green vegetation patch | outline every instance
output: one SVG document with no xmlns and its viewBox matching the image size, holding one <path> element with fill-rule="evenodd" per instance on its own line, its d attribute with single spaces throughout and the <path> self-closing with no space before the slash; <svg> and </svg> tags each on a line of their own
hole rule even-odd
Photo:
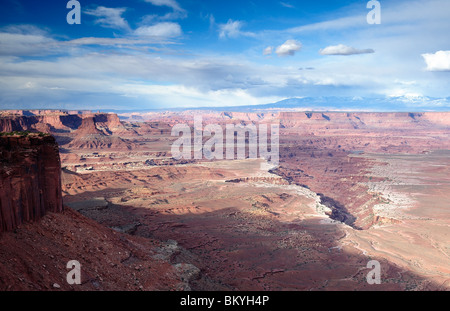
<svg viewBox="0 0 450 311">
<path fill-rule="evenodd" d="M 17 136 L 26 137 L 31 135 L 32 136 L 37 136 L 41 137 L 50 136 L 50 134 L 41 132 L 20 131 L 13 131 L 11 132 L 0 132 L 0 136 Z"/>
</svg>

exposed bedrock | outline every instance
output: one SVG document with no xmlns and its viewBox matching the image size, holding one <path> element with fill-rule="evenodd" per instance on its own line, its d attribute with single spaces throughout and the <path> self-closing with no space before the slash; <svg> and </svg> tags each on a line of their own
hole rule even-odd
<svg viewBox="0 0 450 311">
<path fill-rule="evenodd" d="M 53 136 L 33 135 L 24 136 L 0 136 L 0 232 L 13 230 L 22 223 L 39 219 L 48 212 L 59 212 L 63 210 L 61 186 L 61 167 L 58 146 Z"/>
</svg>

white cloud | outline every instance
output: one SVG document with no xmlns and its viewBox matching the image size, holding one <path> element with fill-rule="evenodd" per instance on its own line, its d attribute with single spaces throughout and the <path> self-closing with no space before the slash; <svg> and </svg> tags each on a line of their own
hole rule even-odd
<svg viewBox="0 0 450 311">
<path fill-rule="evenodd" d="M 121 16 L 126 10 L 126 8 L 110 8 L 99 6 L 95 10 L 89 9 L 85 10 L 86 14 L 94 16 L 99 17 L 95 22 L 99 24 L 104 27 L 109 28 L 124 30 L 129 30 L 130 28 L 128 22 Z"/>
<path fill-rule="evenodd" d="M 426 53 L 428 54 L 422 54 L 423 59 L 424 58 L 427 65 L 427 70 L 430 71 L 450 71 L 450 51 L 441 51 L 437 51 L 437 52 L 433 54 Z"/>
<path fill-rule="evenodd" d="M 319 53 L 322 55 L 350 55 L 363 54 L 374 53 L 374 49 L 358 49 L 341 44 L 334 46 L 329 46 L 325 48 L 320 50 Z"/>
<path fill-rule="evenodd" d="M 222 38 L 235 38 L 241 36 L 254 37 L 255 35 L 254 33 L 241 31 L 243 24 L 241 21 L 233 21 L 230 18 L 226 24 L 220 24 L 219 27 L 219 37 Z"/>
<path fill-rule="evenodd" d="M 289 55 L 292 56 L 296 54 L 294 53 L 298 51 L 302 48 L 302 44 L 299 42 L 295 40 L 287 40 L 285 43 L 278 47 L 277 46 L 276 52 L 278 56 L 287 56 Z"/>
<path fill-rule="evenodd" d="M 187 17 L 187 14 L 184 10 L 183 12 L 179 11 L 172 11 L 174 12 L 169 12 L 161 16 L 154 14 L 142 16 L 142 20 L 139 24 L 143 25 L 155 22 L 156 21 L 166 21 L 170 20 L 183 19 Z"/>
<path fill-rule="evenodd" d="M 222 24 L 218 27 L 220 27 L 220 31 L 219 36 L 220 38 L 231 37 L 237 37 L 239 34 L 242 23 L 239 21 L 232 21 L 231 19 L 229 20 L 228 20 L 227 24 Z"/>
<path fill-rule="evenodd" d="M 149 42 L 144 41 L 140 41 L 135 39 L 121 38 L 111 38 L 91 37 L 83 37 L 81 38 L 75 39 L 61 43 L 61 45 L 65 44 L 74 46 L 91 45 L 116 46 L 135 45 L 147 43 Z"/>
<path fill-rule="evenodd" d="M 423 95 L 423 94 L 415 92 L 408 92 L 407 90 L 403 89 L 394 89 L 393 92 L 387 95 L 388 98 L 396 98 L 402 101 L 408 102 L 422 100 L 426 99 Z"/>
<path fill-rule="evenodd" d="M 117 48 L 122 50 L 124 53 L 126 49 L 130 50 L 139 51 L 137 50 L 146 51 L 151 50 L 163 52 L 168 50 L 166 46 L 175 43 L 171 41 L 168 41 L 169 37 L 151 37 L 143 35 L 139 37 L 136 33 L 134 37 L 119 38 L 85 37 L 68 41 L 60 42 L 53 44 L 60 52 L 62 48 L 66 47 L 70 48 L 73 47 L 77 47 L 81 49 L 83 45 L 100 46 L 108 46 Z M 164 44 L 166 48 L 155 46 L 160 44 Z M 145 33 L 144 29 L 141 29 L 143 33 Z M 0 53 L 1 55 L 1 48 Z"/>
<path fill-rule="evenodd" d="M 266 47 L 263 51 L 263 55 L 268 55 L 272 54 L 273 50 L 273 47 L 271 46 Z"/>
<path fill-rule="evenodd" d="M 183 11 L 185 10 L 181 8 L 177 1 L 173 0 L 146 0 L 144 1 L 152 4 L 156 6 L 166 6 L 171 8 L 175 11 Z"/>
<path fill-rule="evenodd" d="M 144 26 L 140 27 L 134 31 L 134 34 L 139 36 L 148 37 L 172 38 L 182 35 L 182 31 L 180 25 L 176 23 L 168 22 L 164 22 L 149 26 Z"/>
<path fill-rule="evenodd" d="M 98 98 L 111 98 L 102 102 L 122 104 L 119 97 L 124 94 L 137 100 L 123 105 L 139 107 L 151 102 L 174 107 L 188 102 L 206 105 L 208 95 L 216 98 L 212 101 L 228 104 L 251 102 L 271 102 L 268 98 L 272 96 L 294 97 L 299 96 L 315 96 L 324 94 L 360 96 L 367 94 L 387 94 L 413 98 L 417 93 L 439 98 L 449 96 L 447 75 L 424 74 L 425 64 L 417 61 L 421 54 L 430 50 L 432 54 L 422 54 L 429 70 L 449 70 L 447 49 L 450 20 L 445 14 L 450 6 L 449 0 L 429 0 L 425 2 L 412 0 L 406 5 L 385 8 L 383 12 L 383 27 L 374 28 L 367 23 L 361 11 L 351 11 L 333 16 L 355 15 L 307 25 L 299 24 L 298 28 L 244 32 L 248 28 L 243 21 L 231 21 L 217 26 L 211 14 L 205 17 L 206 30 L 208 16 L 214 28 L 223 33 L 222 38 L 248 36 L 259 39 L 251 42 L 253 49 L 245 45 L 239 46 L 239 51 L 223 56 L 196 48 L 196 57 L 187 56 L 183 53 L 166 53 L 168 48 L 164 43 L 182 33 L 178 24 L 163 26 L 162 22 L 168 22 L 165 16 L 149 16 L 122 35 L 109 38 L 84 37 L 73 39 L 63 39 L 43 30 L 23 27 L 15 30 L 0 27 L 0 105 L 19 103 L 31 103 L 35 106 L 42 105 L 72 103 L 73 98 L 80 98 L 79 102 L 88 102 L 93 99 L 99 104 Z M 353 47 L 373 47 L 377 52 L 377 57 L 339 57 L 321 57 L 318 51 L 332 42 L 346 42 L 344 49 L 335 47 L 334 52 L 351 54 Z M 302 44 L 280 44 L 289 38 L 301 38 L 302 42 L 310 42 L 300 58 L 283 62 L 260 54 L 293 55 L 301 49 Z M 122 17 L 127 13 L 120 12 L 109 24 L 114 25 L 129 25 Z M 21 58 L 21 56 L 46 55 L 39 58 Z M 297 70 L 307 66 L 316 70 Z M 168 6 L 166 12 L 177 13 Z M 98 45 L 110 45 L 107 50 Z M 330 46 L 320 51 L 330 52 Z M 177 94 L 172 101 L 172 92 Z M 95 19 L 105 18 L 98 15 Z"/>
<path fill-rule="evenodd" d="M 124 84 L 117 89 L 118 92 L 122 92 L 125 96 L 137 96 L 150 102 L 156 102 L 163 107 L 209 107 L 232 106 L 253 105 L 278 101 L 284 98 L 276 96 L 257 97 L 249 93 L 248 90 L 238 88 L 230 89 L 212 90 L 206 91 L 200 90 L 194 87 L 189 87 L 181 85 L 157 85 L 135 84 Z"/>
<path fill-rule="evenodd" d="M 18 34 L 29 35 L 33 34 L 34 35 L 41 35 L 43 36 L 49 34 L 44 30 L 34 25 L 26 24 L 19 24 L 17 25 L 9 25 L 5 27 L 2 27 L 1 30 L 2 32 Z"/>
<path fill-rule="evenodd" d="M 56 41 L 44 34 L 40 32 L 33 31 L 29 33 L 19 32 L 0 32 L 0 55 L 10 55 L 14 56 L 27 55 L 39 55 L 47 53 L 52 53 L 52 48 L 54 53 L 57 50 L 53 50 L 55 49 Z"/>
<path fill-rule="evenodd" d="M 177 1 L 173 0 L 144 0 L 147 2 L 152 4 L 156 6 L 166 6 L 171 8 L 174 10 L 171 12 L 169 12 L 161 16 L 155 14 L 147 15 L 142 18 L 142 20 L 141 24 L 148 24 L 156 20 L 161 21 L 173 20 L 186 18 L 188 16 L 187 11 L 180 7 L 180 6 Z"/>
</svg>

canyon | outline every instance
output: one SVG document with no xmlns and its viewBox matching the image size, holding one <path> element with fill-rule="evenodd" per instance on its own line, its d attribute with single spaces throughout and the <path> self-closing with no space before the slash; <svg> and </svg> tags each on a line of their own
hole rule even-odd
<svg viewBox="0 0 450 311">
<path fill-rule="evenodd" d="M 449 244 L 450 220 L 448 206 L 450 131 L 450 113 L 290 112 L 265 111 L 257 113 L 202 111 L 198 110 L 119 114 L 84 111 L 3 111 L 0 115 L 0 132 L 11 132 L 1 137 L 1 193 L 2 229 L 0 234 L 1 290 L 37 289 L 211 290 L 448 290 L 450 286 Z M 280 124 L 280 160 L 277 167 L 260 158 L 237 160 L 173 159 L 170 146 L 178 138 L 171 135 L 171 128 L 178 123 L 193 126 L 194 115 L 201 115 L 205 124 Z M 73 259 L 79 260 L 86 272 L 81 286 L 65 283 L 65 263 Z M 377 259 L 382 267 L 381 284 L 373 285 L 366 283 L 367 261 Z"/>
</svg>

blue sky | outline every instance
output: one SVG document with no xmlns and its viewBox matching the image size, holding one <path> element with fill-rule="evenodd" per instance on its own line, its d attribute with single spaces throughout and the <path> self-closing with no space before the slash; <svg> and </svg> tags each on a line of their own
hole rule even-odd
<svg viewBox="0 0 450 311">
<path fill-rule="evenodd" d="M 276 102 L 289 98 L 331 96 L 355 98 L 383 98 L 394 103 L 404 102 L 413 110 L 434 110 L 449 106 L 450 88 L 450 0 L 381 0 L 381 25 L 367 24 L 366 16 L 370 11 L 365 0 L 318 1 L 152 0 L 81 0 L 81 24 L 69 25 L 66 20 L 68 1 L 36 1 L 2 0 L 0 14 L 0 108 L 105 109 L 139 109 L 252 105 Z"/>
</svg>

